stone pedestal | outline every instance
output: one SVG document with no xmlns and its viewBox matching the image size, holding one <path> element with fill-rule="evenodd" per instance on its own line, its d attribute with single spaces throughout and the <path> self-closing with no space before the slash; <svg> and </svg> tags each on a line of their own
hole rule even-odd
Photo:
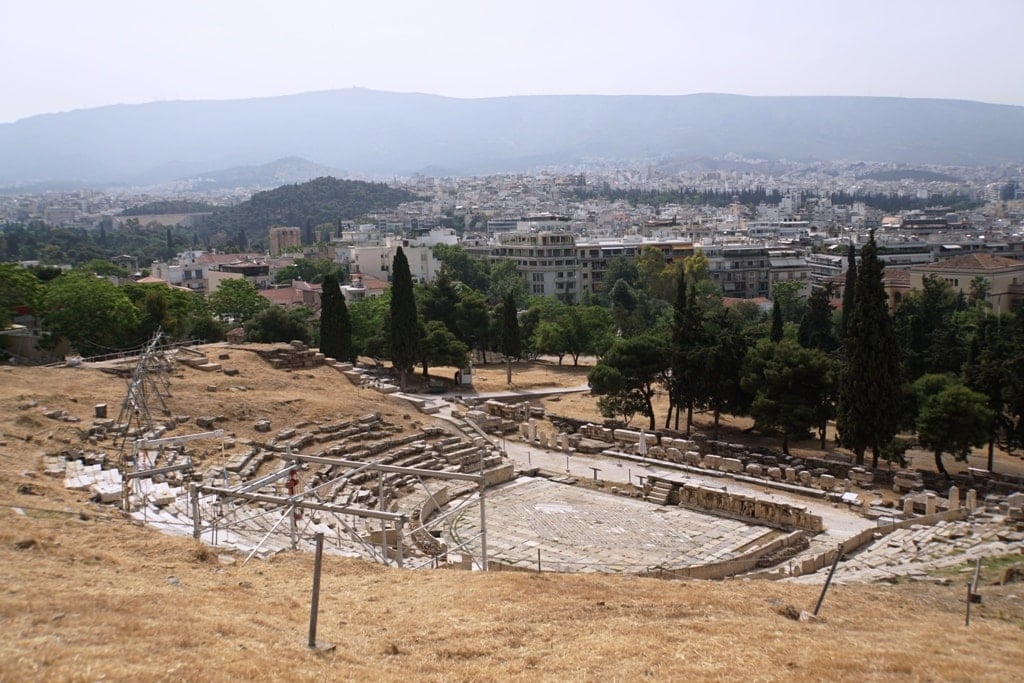
<svg viewBox="0 0 1024 683">
<path fill-rule="evenodd" d="M 914 503 L 913 496 L 907 496 L 903 501 L 903 510 L 904 514 L 909 516 L 914 514 Z"/>
<path fill-rule="evenodd" d="M 951 486 L 948 492 L 948 510 L 956 510 L 960 508 L 959 491 L 958 486 Z"/>
<path fill-rule="evenodd" d="M 936 510 L 937 496 L 933 493 L 930 492 L 926 494 L 925 505 L 925 515 L 931 515 L 935 514 Z"/>
<path fill-rule="evenodd" d="M 967 491 L 966 496 L 966 506 L 969 511 L 972 512 L 977 508 L 977 494 L 976 490 L 972 488 Z"/>
</svg>

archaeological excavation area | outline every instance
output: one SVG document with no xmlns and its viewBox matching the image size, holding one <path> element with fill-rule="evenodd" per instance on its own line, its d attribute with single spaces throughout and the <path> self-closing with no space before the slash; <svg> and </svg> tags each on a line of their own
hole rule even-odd
<svg viewBox="0 0 1024 683">
<path fill-rule="evenodd" d="M 127 388 L 116 420 L 97 408 L 83 446 L 46 455 L 46 473 L 64 478 L 66 487 L 89 491 L 96 500 L 125 508 L 135 520 L 173 534 L 188 535 L 250 561 L 288 550 L 311 550 L 322 533 L 325 552 L 412 569 L 444 567 L 497 571 L 607 572 L 667 577 L 722 578 L 740 575 L 817 580 L 838 554 L 864 557 L 847 576 L 874 580 L 902 572 L 911 533 L 940 524 L 959 541 L 956 550 L 971 557 L 1021 549 L 1024 537 L 1016 526 L 1022 501 L 1011 483 L 991 479 L 937 493 L 916 473 L 877 473 L 834 460 L 795 459 L 724 443 L 570 421 L 546 415 L 537 404 L 514 397 L 479 401 L 407 395 L 374 371 L 337 363 L 297 343 L 259 352 L 266 373 L 297 373 L 314 368 L 335 373 L 340 387 L 409 412 L 372 412 L 356 417 L 293 414 L 290 424 L 280 414 L 246 414 L 246 437 L 237 422 L 220 415 L 171 415 L 166 409 L 168 371 L 233 375 L 230 363 L 213 363 L 194 351 L 179 354 L 155 345 L 124 374 Z M 880 490 L 900 489 L 900 503 L 882 502 Z M 958 525 L 987 524 L 985 533 L 960 532 Z M 69 419 L 65 412 L 48 410 L 47 419 Z"/>
</svg>

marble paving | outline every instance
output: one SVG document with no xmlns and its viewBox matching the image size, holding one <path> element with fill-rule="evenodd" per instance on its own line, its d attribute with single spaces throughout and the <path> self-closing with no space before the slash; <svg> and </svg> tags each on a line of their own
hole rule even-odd
<svg viewBox="0 0 1024 683">
<path fill-rule="evenodd" d="M 635 573 L 652 567 L 676 568 L 722 561 L 736 557 L 744 547 L 759 539 L 774 534 L 774 529 L 690 511 L 682 508 L 659 506 L 640 500 L 569 486 L 538 478 L 520 478 L 514 482 L 488 491 L 486 495 L 486 514 L 489 558 L 513 565 L 535 567 L 540 548 L 542 569 L 557 571 L 612 571 Z M 452 521 L 452 530 L 457 539 L 470 540 L 480 532 L 479 506 L 473 504 Z M 479 550 L 479 540 L 469 544 L 476 554 Z"/>
</svg>

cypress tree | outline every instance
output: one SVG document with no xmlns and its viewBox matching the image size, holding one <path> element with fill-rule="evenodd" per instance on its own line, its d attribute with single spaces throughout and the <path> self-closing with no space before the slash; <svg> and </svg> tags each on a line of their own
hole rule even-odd
<svg viewBox="0 0 1024 683">
<path fill-rule="evenodd" d="M 403 391 L 406 387 L 407 375 L 419 358 L 419 328 L 412 279 L 408 262 L 402 247 L 398 247 L 392 262 L 392 281 L 390 307 L 390 349 L 393 366 L 399 374 L 400 384 Z"/>
<path fill-rule="evenodd" d="M 856 303 L 850 314 L 846 338 L 846 356 L 841 372 L 837 418 L 837 428 L 842 443 L 856 453 L 857 465 L 863 464 L 865 450 L 870 447 L 873 452 L 873 466 L 877 466 L 880 449 L 893 439 L 897 432 L 899 419 L 902 375 L 900 352 L 887 304 L 887 298 L 882 280 L 883 266 L 877 255 L 873 230 L 868 242 L 862 250 L 861 263 L 856 282 Z"/>
<path fill-rule="evenodd" d="M 851 242 L 848 249 L 848 265 L 843 293 L 843 305 L 840 328 L 840 339 L 844 340 L 846 336 L 850 317 L 854 308 L 856 301 L 856 285 L 857 277 L 856 254 L 855 245 Z"/>
<path fill-rule="evenodd" d="M 784 329 L 780 303 L 778 299 L 773 300 L 772 318 L 769 337 L 772 342 L 777 343 L 783 340 L 784 333 Z"/>
<path fill-rule="evenodd" d="M 521 342 L 518 318 L 518 313 L 513 292 L 509 291 L 504 298 L 502 306 L 500 349 L 506 359 L 507 367 L 507 384 L 512 385 L 512 372 L 511 365 L 512 359 L 518 357 L 521 353 Z"/>
<path fill-rule="evenodd" d="M 326 356 L 332 357 L 339 361 L 350 361 L 352 357 L 352 329 L 345 299 L 335 274 L 326 274 L 322 283 L 320 329 L 320 351 Z"/>
<path fill-rule="evenodd" d="M 671 349 L 670 407 L 666 421 L 666 429 L 669 425 L 673 406 L 676 412 L 675 428 L 679 429 L 679 414 L 684 405 L 687 411 L 686 430 L 689 435 L 692 425 L 692 416 L 696 395 L 693 369 L 690 362 L 698 323 L 697 313 L 692 296 L 687 296 L 687 280 L 685 271 L 681 270 L 678 277 L 676 297 L 673 314 Z"/>
<path fill-rule="evenodd" d="M 799 343 L 806 348 L 816 348 L 830 354 L 837 346 L 832 333 L 832 310 L 829 302 L 831 298 L 831 286 L 813 290 L 809 296 L 807 309 L 800 322 L 798 334 Z"/>
</svg>

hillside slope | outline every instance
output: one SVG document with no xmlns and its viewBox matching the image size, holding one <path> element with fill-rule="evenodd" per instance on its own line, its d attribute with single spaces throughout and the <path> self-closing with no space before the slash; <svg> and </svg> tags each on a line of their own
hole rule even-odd
<svg viewBox="0 0 1024 683">
<path fill-rule="evenodd" d="M 822 609 L 823 623 L 799 623 L 779 614 L 787 608 L 810 610 L 819 587 L 765 582 L 681 582 L 625 576 L 463 572 L 458 570 L 402 571 L 330 556 L 325 557 L 318 639 L 337 645 L 332 653 L 306 650 L 312 556 L 288 553 L 243 565 L 240 558 L 128 522 L 112 507 L 98 505 L 41 473 L 41 456 L 81 442 L 80 424 L 43 418 L 43 408 L 62 409 L 86 421 L 97 403 L 107 403 L 114 414 L 125 389 L 123 380 L 91 369 L 0 368 L 0 595 L 0 681 L 68 680 L 199 681 L 272 680 L 671 680 L 683 677 L 762 680 L 1011 680 L 1019 674 L 1024 648 L 1024 613 L 1013 587 L 984 587 L 985 602 L 975 607 L 970 628 L 963 627 L 963 583 L 836 586 Z M 240 371 L 235 377 L 183 368 L 172 377 L 169 406 L 174 414 L 223 416 L 222 426 L 240 437 L 253 436 L 252 423 L 266 416 L 278 425 L 379 411 L 394 421 L 421 419 L 399 403 L 368 390 L 354 389 L 332 369 L 274 372 L 248 352 L 232 349 L 223 364 Z"/>
</svg>

